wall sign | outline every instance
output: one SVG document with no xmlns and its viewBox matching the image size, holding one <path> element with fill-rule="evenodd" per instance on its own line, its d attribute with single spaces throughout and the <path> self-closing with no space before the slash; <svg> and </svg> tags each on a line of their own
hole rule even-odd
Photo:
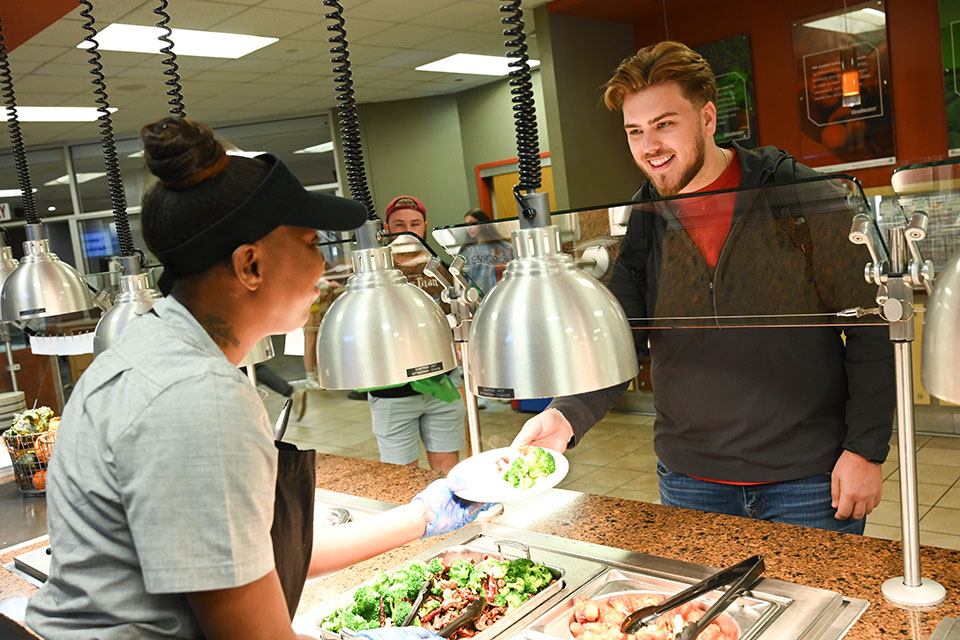
<svg viewBox="0 0 960 640">
<path fill-rule="evenodd" d="M 749 39 L 749 35 L 741 35 L 697 46 L 692 48 L 706 59 L 716 76 L 718 93 L 717 116 L 717 131 L 714 138 L 717 143 L 736 141 L 742 146 L 753 149 L 758 146 L 754 89 Z"/>
<path fill-rule="evenodd" d="M 884 0 L 872 0 L 856 4 L 848 4 L 847 9 L 811 17 L 793 24 L 793 45 L 796 68 L 801 123 L 800 158 L 804 163 L 823 171 L 845 171 L 895 163 L 892 102 Z M 859 88 L 854 104 L 843 104 L 843 71 L 853 71 Z"/>
<path fill-rule="evenodd" d="M 941 44 L 944 75 L 945 102 L 947 121 L 947 143 L 948 153 L 951 157 L 960 155 L 960 67 L 960 19 L 960 0 L 940 0 L 939 4 Z"/>
<path fill-rule="evenodd" d="M 9 203 L 4 202 L 0 204 L 0 221 L 8 221 L 12 219 L 12 209 Z"/>
</svg>

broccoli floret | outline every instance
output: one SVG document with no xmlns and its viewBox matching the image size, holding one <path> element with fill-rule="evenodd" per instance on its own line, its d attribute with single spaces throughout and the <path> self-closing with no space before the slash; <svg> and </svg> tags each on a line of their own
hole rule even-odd
<svg viewBox="0 0 960 640">
<path fill-rule="evenodd" d="M 500 606 L 505 607 L 507 606 L 506 595 L 497 593 L 499 594 L 494 597 L 493 602 L 496 606 Z"/>
<path fill-rule="evenodd" d="M 522 578 L 518 578 L 513 581 L 507 581 L 504 586 L 500 588 L 499 593 L 506 593 L 510 591 L 525 592 L 525 586 L 524 582 Z"/>
<path fill-rule="evenodd" d="M 467 588 L 478 593 L 482 591 L 485 575 L 483 571 L 478 569 L 477 566 L 468 560 L 458 560 L 450 567 L 449 574 L 450 579 L 455 580 L 460 588 Z"/>
<path fill-rule="evenodd" d="M 412 609 L 412 604 L 406 600 L 402 600 L 397 602 L 393 603 L 391 611 L 391 619 L 394 626 L 401 626 Z"/>
<path fill-rule="evenodd" d="M 427 565 L 427 569 L 430 574 L 435 575 L 439 574 L 443 569 L 443 565 L 439 558 L 435 556 Z"/>
<path fill-rule="evenodd" d="M 498 560 L 494 558 L 488 558 L 477 565 L 477 569 L 494 578 L 504 578 L 509 567 L 509 562 Z"/>
<path fill-rule="evenodd" d="M 551 570 L 544 565 L 534 565 L 527 574 L 523 577 L 524 589 L 527 594 L 533 594 L 543 589 L 553 581 L 553 576 Z"/>
<path fill-rule="evenodd" d="M 508 610 L 513 609 L 519 606 L 530 597 L 529 594 L 516 591 L 510 591 L 505 594 L 505 599 Z"/>
<path fill-rule="evenodd" d="M 318 624 L 318 627 L 325 630 L 333 632 L 338 632 L 342 626 L 339 616 L 332 614 L 322 619 Z"/>
<path fill-rule="evenodd" d="M 440 586 L 438 582 L 434 582 L 431 586 L 429 591 L 431 595 L 438 596 L 442 596 L 444 589 Z"/>
<path fill-rule="evenodd" d="M 407 568 L 408 572 L 416 574 L 420 576 L 425 580 L 430 576 L 430 572 L 427 565 L 422 562 L 417 561 L 410 563 Z"/>
<path fill-rule="evenodd" d="M 532 487 L 534 483 L 533 479 L 525 475 L 520 458 L 516 458 L 503 476 L 503 479 L 508 482 L 516 488 L 521 489 L 526 489 Z"/>
<path fill-rule="evenodd" d="M 381 596 L 385 596 L 387 590 L 391 584 L 391 580 L 387 573 L 384 572 L 377 575 L 371 587 Z"/>
<path fill-rule="evenodd" d="M 390 582 L 391 586 L 404 583 L 406 580 L 409 572 L 406 568 L 402 568 L 390 575 Z"/>
<path fill-rule="evenodd" d="M 341 615 L 341 628 L 347 628 L 356 631 L 361 631 L 368 628 L 368 621 L 348 608 L 343 608 Z"/>
<path fill-rule="evenodd" d="M 511 561 L 507 570 L 505 578 L 508 582 L 518 580 L 523 580 L 525 577 L 536 564 L 531 560 L 526 558 L 518 558 Z"/>
<path fill-rule="evenodd" d="M 556 462 L 552 455 L 540 447 L 521 447 L 518 455 L 504 474 L 503 479 L 520 489 L 526 489 L 532 487 L 536 479 L 550 475 L 556 470 Z"/>
<path fill-rule="evenodd" d="M 422 616 L 438 608 L 441 604 L 440 600 L 434 599 L 427 599 L 422 605 L 420 610 L 419 615 Z"/>
<path fill-rule="evenodd" d="M 378 616 L 381 597 L 370 585 L 364 585 L 357 589 L 354 594 L 354 610 L 366 619 L 370 620 Z"/>
<path fill-rule="evenodd" d="M 403 584 L 406 590 L 406 597 L 413 601 L 418 595 L 421 588 L 429 577 L 425 572 L 425 565 L 422 570 L 411 570 L 406 573 Z"/>
<path fill-rule="evenodd" d="M 385 603 L 396 603 L 406 598 L 407 594 L 407 587 L 405 583 L 401 582 L 401 583 L 392 584 L 387 590 L 386 594 L 384 596 Z"/>
<path fill-rule="evenodd" d="M 466 587 L 470 579 L 471 574 L 475 571 L 474 565 L 468 560 L 463 559 L 457 561 L 452 564 L 448 572 L 449 578 L 456 581 L 461 588 Z"/>
</svg>

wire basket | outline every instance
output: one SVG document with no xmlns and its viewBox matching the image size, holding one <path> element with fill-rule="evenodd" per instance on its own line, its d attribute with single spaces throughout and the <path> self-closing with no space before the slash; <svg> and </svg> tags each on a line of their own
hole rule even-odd
<svg viewBox="0 0 960 640">
<path fill-rule="evenodd" d="M 22 494 L 28 496 L 39 496 L 45 494 L 47 468 L 57 431 L 49 431 L 36 434 L 13 435 L 8 430 L 3 436 L 3 440 L 10 455 L 17 485 Z"/>
</svg>

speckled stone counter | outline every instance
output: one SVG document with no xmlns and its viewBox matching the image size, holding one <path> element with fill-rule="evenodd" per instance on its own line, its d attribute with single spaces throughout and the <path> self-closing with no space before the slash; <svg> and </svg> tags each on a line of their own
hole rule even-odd
<svg viewBox="0 0 960 640">
<path fill-rule="evenodd" d="M 835 591 L 872 603 L 846 637 L 852 639 L 907 638 L 916 640 L 927 639 L 944 616 L 960 617 L 960 551 L 926 547 L 921 550 L 923 576 L 940 582 L 947 590 L 946 602 L 927 612 L 907 612 L 887 604 L 880 591 L 883 580 L 903 573 L 900 543 L 660 506 L 607 497 L 583 494 L 525 526 L 528 530 L 720 568 L 755 552 L 766 555 L 766 577 Z M 329 455 L 318 455 L 318 488 L 396 504 L 407 502 L 439 474 L 426 470 Z M 418 541 L 307 585 L 304 591 L 298 614 L 338 596 L 380 571 L 392 567 L 442 541 L 438 538 Z M 7 571 L 0 571 L 0 615 L 13 611 L 36 589 Z M 10 563 L 13 556 L 43 544 L 38 543 L 0 552 L 0 564 Z M 0 619 L 0 637 L 5 627 Z"/>
<path fill-rule="evenodd" d="M 903 574 L 900 542 L 890 541 L 687 510 L 602 496 L 582 494 L 558 510 L 527 525 L 527 529 L 568 538 L 720 568 L 757 552 L 766 556 L 766 577 L 840 592 L 846 596 L 869 600 L 870 606 L 846 637 L 855 640 L 890 638 L 927 639 L 944 616 L 960 617 L 960 551 L 929 547 L 921 547 L 922 574 L 947 588 L 947 601 L 928 612 L 908 612 L 889 605 L 880 593 L 883 580 Z M 435 475 L 428 471 L 386 466 L 376 462 L 321 455 L 318 468 L 318 488 L 396 503 L 409 501 Z M 339 573 L 313 586 L 300 605 L 302 611 L 371 577 L 373 573 L 396 564 L 426 548 L 421 542 Z"/>
</svg>

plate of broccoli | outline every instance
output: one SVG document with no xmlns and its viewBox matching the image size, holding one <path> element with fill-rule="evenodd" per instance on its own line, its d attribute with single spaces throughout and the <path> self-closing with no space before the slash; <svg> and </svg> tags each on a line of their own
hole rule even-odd
<svg viewBox="0 0 960 640">
<path fill-rule="evenodd" d="M 561 453 L 540 447 L 525 446 L 521 447 L 508 447 L 490 450 L 463 460 L 450 471 L 448 478 L 457 496 L 467 500 L 482 502 L 505 502 L 532 497 L 557 485 L 568 473 L 569 463 Z"/>
</svg>

